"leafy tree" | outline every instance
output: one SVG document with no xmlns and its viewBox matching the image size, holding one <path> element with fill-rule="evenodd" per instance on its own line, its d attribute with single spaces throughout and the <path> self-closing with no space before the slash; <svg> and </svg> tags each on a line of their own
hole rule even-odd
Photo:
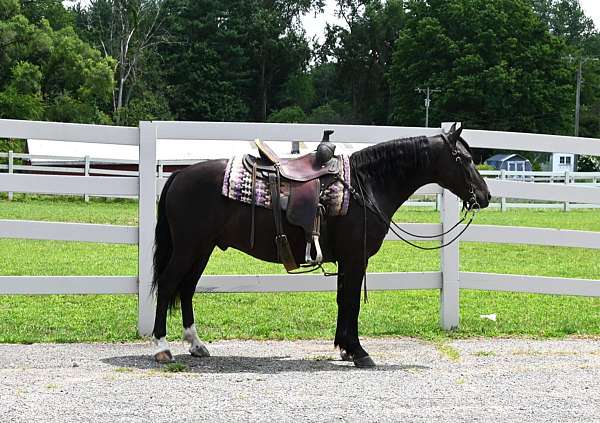
<svg viewBox="0 0 600 423">
<path fill-rule="evenodd" d="M 31 23 L 37 24 L 41 24 L 44 19 L 48 21 L 53 29 L 57 30 L 73 25 L 75 21 L 73 13 L 64 8 L 62 0 L 21 0 L 21 13 L 26 16 Z"/>
<path fill-rule="evenodd" d="M 94 122 L 103 123 L 109 121 L 105 112 L 113 85 L 112 71 L 113 61 L 109 58 L 102 58 L 100 53 L 78 38 L 73 29 L 68 27 L 55 31 L 46 19 L 41 19 L 38 25 L 33 23 L 20 13 L 21 7 L 8 2 L 14 6 L 5 8 L 4 19 L 0 19 L 0 114 L 0 118 L 35 119 L 51 119 L 69 122 Z"/>
<path fill-rule="evenodd" d="M 167 24 L 171 31 L 176 43 L 161 48 L 161 55 L 169 65 L 165 70 L 165 80 L 169 89 L 169 102 L 175 115 L 181 119 L 224 120 L 252 120 L 265 121 L 269 112 L 298 101 L 304 104 L 310 103 L 310 92 L 300 90 L 303 80 L 289 81 L 302 75 L 308 64 L 310 56 L 310 49 L 299 22 L 299 17 L 307 11 L 322 6 L 322 0 L 277 0 L 266 2 L 259 0 L 170 0 L 167 4 L 169 20 Z"/>
<path fill-rule="evenodd" d="M 19 0 L 0 0 L 0 20 L 8 19 L 20 13 L 20 5 Z"/>
<path fill-rule="evenodd" d="M 0 91 L 0 118 L 15 118 L 37 120 L 42 119 L 44 112 L 44 107 L 42 98 L 41 87 L 42 74 L 38 66 L 32 64 L 27 62 L 17 62 L 13 67 L 11 71 L 12 78 L 3 91 Z"/>
<path fill-rule="evenodd" d="M 316 91 L 312 80 L 309 74 L 301 73 L 302 74 L 293 75 L 283 84 L 280 102 L 282 104 L 294 104 L 299 105 L 303 110 L 308 110 L 312 107 L 316 100 Z"/>
<path fill-rule="evenodd" d="M 534 13 L 529 3 L 524 0 L 499 0 L 492 2 L 481 0 L 410 0 L 407 6 L 407 25 L 401 32 L 394 49 L 393 63 L 388 74 L 393 96 L 392 121 L 398 124 L 416 125 L 421 123 L 424 112 L 421 97 L 413 91 L 417 85 L 436 87 L 444 90 L 438 94 L 431 110 L 432 119 L 437 125 L 441 120 L 465 122 L 468 127 L 515 131 L 550 133 L 568 133 L 572 123 L 570 100 L 574 82 L 569 64 L 563 60 L 566 49 L 564 41 L 550 34 L 547 28 Z"/>
<path fill-rule="evenodd" d="M 553 34 L 565 40 L 568 45 L 581 47 L 584 41 L 595 33 L 595 29 L 593 21 L 590 17 L 586 16 L 578 0 L 530 0 L 535 11 L 542 20 L 548 27 Z"/>
<path fill-rule="evenodd" d="M 335 65 L 335 79 L 327 82 L 342 91 L 342 96 L 336 96 L 337 100 L 347 101 L 351 106 L 351 115 L 344 117 L 348 122 L 386 124 L 388 119 L 390 91 L 385 75 L 391 63 L 393 45 L 405 23 L 405 13 L 403 1 L 399 0 L 338 0 L 338 15 L 346 22 L 345 26 L 334 25 L 327 28 L 326 40 L 319 53 L 320 59 L 325 63 L 332 60 Z"/>
</svg>

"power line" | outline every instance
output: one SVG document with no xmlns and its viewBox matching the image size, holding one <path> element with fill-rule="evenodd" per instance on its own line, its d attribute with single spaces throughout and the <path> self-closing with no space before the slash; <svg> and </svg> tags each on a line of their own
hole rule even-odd
<svg viewBox="0 0 600 423">
<path fill-rule="evenodd" d="M 424 93 L 426 94 L 425 103 L 426 114 L 425 121 L 425 126 L 429 128 L 429 109 L 431 102 L 431 94 L 434 93 L 443 92 L 439 89 L 432 89 L 428 86 L 426 89 L 418 88 L 415 91 L 419 93 Z"/>
</svg>

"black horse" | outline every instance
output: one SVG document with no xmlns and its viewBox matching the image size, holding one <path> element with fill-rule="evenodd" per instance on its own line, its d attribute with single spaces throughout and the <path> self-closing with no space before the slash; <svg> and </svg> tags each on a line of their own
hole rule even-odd
<svg viewBox="0 0 600 423">
<path fill-rule="evenodd" d="M 448 133 L 435 136 L 393 140 L 368 147 L 351 155 L 350 160 L 352 172 L 351 185 L 373 203 L 366 210 L 360 198 L 351 198 L 346 216 L 327 217 L 327 245 L 323 246 L 325 258 L 338 264 L 337 302 L 338 306 L 337 326 L 334 344 L 340 348 L 342 358 L 352 360 L 359 367 L 374 366 L 373 362 L 359 342 L 358 325 L 362 281 L 368 259 L 379 250 L 389 228 L 389 222 L 396 211 L 417 189 L 426 184 L 436 183 L 460 197 L 467 207 L 487 208 L 491 196 L 484 180 L 474 166 L 468 145 L 460 136 L 461 130 L 454 127 Z M 155 241 L 154 272 L 153 286 L 157 294 L 157 307 L 153 333 L 157 348 L 155 359 L 160 362 L 172 361 L 172 356 L 165 338 L 167 311 L 180 299 L 185 340 L 191 343 L 190 353 L 195 356 L 209 356 L 208 351 L 200 341 L 195 328 L 192 301 L 196 286 L 216 246 L 223 250 L 232 247 L 264 261 L 279 262 L 274 240 L 276 232 L 271 209 L 256 208 L 254 217 L 257 230 L 252 249 L 248 240 L 252 213 L 249 205 L 222 196 L 222 187 L 227 160 L 211 160 L 193 165 L 170 176 L 160 196 Z M 304 262 L 305 238 L 302 228 L 283 223 L 297 264 Z M 377 215 L 376 209 L 380 210 L 385 219 Z"/>
</svg>

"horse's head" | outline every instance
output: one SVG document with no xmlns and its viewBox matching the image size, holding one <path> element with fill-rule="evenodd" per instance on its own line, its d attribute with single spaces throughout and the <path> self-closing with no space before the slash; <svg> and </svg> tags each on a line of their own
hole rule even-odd
<svg viewBox="0 0 600 423">
<path fill-rule="evenodd" d="M 488 207 L 491 195 L 485 181 L 476 168 L 474 164 L 469 146 L 461 136 L 462 128 L 456 130 L 456 124 L 454 124 L 448 133 L 442 133 L 440 137 L 441 141 L 437 146 L 438 152 L 436 165 L 436 182 L 443 187 L 451 191 L 463 200 L 464 206 L 468 209 Z"/>
</svg>

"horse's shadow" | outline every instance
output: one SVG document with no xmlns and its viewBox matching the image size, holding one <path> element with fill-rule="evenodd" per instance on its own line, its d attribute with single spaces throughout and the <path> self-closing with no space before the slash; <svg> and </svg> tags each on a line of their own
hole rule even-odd
<svg viewBox="0 0 600 423">
<path fill-rule="evenodd" d="M 290 372 L 353 371 L 394 371 L 429 370 L 428 366 L 414 365 L 397 365 L 383 364 L 370 369 L 358 369 L 352 363 L 339 360 L 331 360 L 319 357 L 315 358 L 298 359 L 287 356 L 258 357 L 238 356 L 215 356 L 198 358 L 185 354 L 174 356 L 175 365 L 163 365 L 156 363 L 151 355 L 121 356 L 111 357 L 100 360 L 104 363 L 120 368 L 132 368 L 145 370 L 150 369 L 191 373 L 219 373 L 223 374 L 236 373 L 273 374 Z"/>
</svg>

